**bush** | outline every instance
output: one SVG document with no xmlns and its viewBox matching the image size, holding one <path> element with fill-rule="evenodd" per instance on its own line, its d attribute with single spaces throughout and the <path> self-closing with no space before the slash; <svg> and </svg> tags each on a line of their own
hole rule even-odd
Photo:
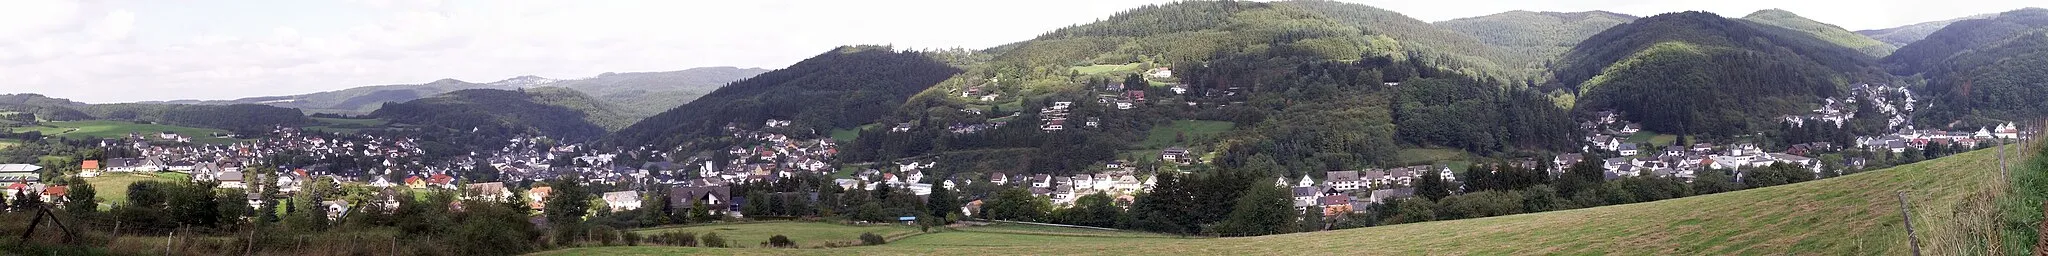
<svg viewBox="0 0 2048 256">
<path fill-rule="evenodd" d="M 775 235 L 768 240 L 768 246 L 778 248 L 795 248 L 797 247 L 796 243 L 792 241 L 787 237 L 783 235 Z"/>
<path fill-rule="evenodd" d="M 716 248 L 724 248 L 729 247 L 725 240 L 714 232 L 712 232 L 704 235 L 701 239 L 701 244 L 703 247 Z"/>
<path fill-rule="evenodd" d="M 621 230 L 620 235 L 628 246 L 637 246 L 642 239 L 642 236 L 637 233 Z"/>
<path fill-rule="evenodd" d="M 860 239 L 864 245 L 879 245 L 886 244 L 887 242 L 886 238 L 872 233 L 864 233 L 860 235 Z"/>
<path fill-rule="evenodd" d="M 648 239 L 651 243 L 674 246 L 695 247 L 699 245 L 695 234 L 689 232 L 673 231 L 671 232 L 658 234 Z"/>
</svg>

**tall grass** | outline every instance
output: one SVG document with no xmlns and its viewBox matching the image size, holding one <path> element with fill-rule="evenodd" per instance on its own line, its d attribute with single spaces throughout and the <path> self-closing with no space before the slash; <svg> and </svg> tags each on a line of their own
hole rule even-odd
<svg viewBox="0 0 2048 256">
<path fill-rule="evenodd" d="M 2029 153 L 2022 162 L 2011 169 L 2008 195 L 1998 200 L 1999 224 L 2001 228 L 1999 254 L 2008 255 L 2032 255 L 2045 248 L 2037 248 L 2041 233 L 2040 227 L 2044 217 L 2043 201 L 2048 201 L 2048 154 L 2040 154 L 2048 151 L 2042 144 L 2036 141 L 2022 146 L 2023 150 L 2017 151 Z"/>
</svg>

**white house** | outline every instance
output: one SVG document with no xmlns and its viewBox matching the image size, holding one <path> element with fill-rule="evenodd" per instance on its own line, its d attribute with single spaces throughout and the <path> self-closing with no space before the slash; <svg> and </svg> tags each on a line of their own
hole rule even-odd
<svg viewBox="0 0 2048 256">
<path fill-rule="evenodd" d="M 616 212 L 632 210 L 638 209 L 642 203 L 639 195 L 637 191 L 619 191 L 615 192 L 607 192 L 601 196 L 611 211 Z"/>
</svg>

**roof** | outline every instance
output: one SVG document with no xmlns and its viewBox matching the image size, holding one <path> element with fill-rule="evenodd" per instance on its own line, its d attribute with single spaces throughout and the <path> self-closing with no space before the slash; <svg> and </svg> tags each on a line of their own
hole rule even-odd
<svg viewBox="0 0 2048 256">
<path fill-rule="evenodd" d="M 672 188 L 668 191 L 670 198 L 670 205 L 679 208 L 686 208 L 690 207 L 699 201 L 708 197 L 723 201 L 730 201 L 730 191 L 729 187 L 723 186 L 707 186 L 705 187 L 678 187 Z"/>
<path fill-rule="evenodd" d="M 44 168 L 39 166 L 28 164 L 0 164 L 0 173 L 14 173 L 35 172 Z"/>
<path fill-rule="evenodd" d="M 242 172 L 223 172 L 217 175 L 216 180 L 223 181 L 240 181 L 244 180 Z"/>
<path fill-rule="evenodd" d="M 607 192 L 602 195 L 603 200 L 610 202 L 624 202 L 638 200 L 639 196 L 638 191 L 627 191 Z"/>
<path fill-rule="evenodd" d="M 1326 180 L 1333 182 L 1352 182 L 1359 181 L 1358 171 L 1331 171 L 1326 173 Z"/>
<path fill-rule="evenodd" d="M 1352 201 L 1350 196 L 1342 195 L 1330 195 L 1319 198 L 1319 205 L 1331 206 L 1332 205 L 1348 205 Z"/>
<path fill-rule="evenodd" d="M 1321 191 L 1320 189 L 1312 187 L 1296 187 L 1291 189 L 1294 197 L 1312 197 L 1318 195 Z"/>
<path fill-rule="evenodd" d="M 100 169 L 100 162 L 97 160 L 84 160 L 81 165 L 81 169 L 91 170 L 94 169 Z"/>
</svg>

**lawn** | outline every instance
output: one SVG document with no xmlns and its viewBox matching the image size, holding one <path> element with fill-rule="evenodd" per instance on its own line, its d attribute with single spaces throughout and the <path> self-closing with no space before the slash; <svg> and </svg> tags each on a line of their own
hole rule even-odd
<svg viewBox="0 0 2048 256">
<path fill-rule="evenodd" d="M 1140 71 L 1140 63 L 1131 63 L 1129 64 L 1115 65 L 1096 65 L 1072 67 L 1071 69 L 1084 75 L 1091 75 L 1118 72 L 1133 72 Z"/>
<path fill-rule="evenodd" d="M 1626 143 L 1648 143 L 1656 147 L 1669 146 L 1678 141 L 1678 135 L 1663 134 L 1647 131 L 1640 131 L 1630 136 L 1623 141 Z M 1655 150 L 1653 149 L 1645 149 L 1648 150 Z"/>
<path fill-rule="evenodd" d="M 98 177 L 86 178 L 87 182 L 95 188 L 96 196 L 101 202 L 102 207 L 108 206 L 112 203 L 126 201 L 127 188 L 130 184 L 147 180 L 153 180 L 165 182 L 177 182 L 189 179 L 186 174 L 178 173 L 107 173 Z"/>
<path fill-rule="evenodd" d="M 1185 240 L 1138 238 L 1053 237 L 966 231 L 945 232 L 910 237 L 882 246 L 797 250 L 753 249 L 708 249 L 665 247 L 606 247 L 550 251 L 542 255 L 754 254 L 763 255 L 887 255 L 910 254 L 971 255 L 1335 255 L 1339 254 L 1438 255 L 1626 254 L 1633 255 L 1911 255 L 1897 191 L 1904 191 L 1924 251 L 1937 253 L 1977 251 L 1970 244 L 1993 236 L 1982 232 L 1996 223 L 1969 216 L 1988 207 L 1979 196 L 1996 195 L 1998 174 L 1996 150 L 1981 150 L 1936 160 L 1811 182 L 1644 203 L 1464 220 L 1419 223 L 1333 231 L 1255 237 Z"/>
<path fill-rule="evenodd" d="M 149 137 L 167 131 L 192 138 L 194 143 L 211 144 L 223 144 L 236 142 L 232 139 L 216 138 L 211 134 L 216 133 L 226 133 L 226 130 L 200 128 L 155 124 L 141 124 L 125 121 L 99 120 L 86 121 L 45 122 L 40 126 L 18 128 L 16 132 L 37 131 L 46 136 L 53 136 L 77 139 L 81 139 L 89 137 L 102 138 L 120 138 L 125 137 L 132 133 L 139 133 Z"/>
<path fill-rule="evenodd" d="M 900 236 L 918 232 L 918 228 L 912 226 L 896 225 L 884 225 L 860 226 L 810 222 L 769 222 L 763 223 L 728 224 L 642 229 L 634 231 L 646 235 L 651 235 L 675 231 L 693 232 L 700 238 L 709 233 L 715 233 L 724 238 L 731 244 L 747 247 L 758 247 L 761 242 L 768 241 L 770 237 L 777 235 L 785 235 L 803 247 L 822 246 L 831 242 L 859 243 L 859 236 L 863 233 L 872 233 L 888 237 Z"/>
<path fill-rule="evenodd" d="M 1222 121 L 1186 120 L 1177 120 L 1166 126 L 1156 126 L 1147 132 L 1147 137 L 1140 143 L 1139 148 L 1146 149 L 1162 149 L 1175 146 L 1181 146 L 1209 139 L 1234 128 L 1234 123 Z"/>
<path fill-rule="evenodd" d="M 1398 163 L 1402 165 L 1418 165 L 1433 164 L 1465 159 L 1466 153 L 1462 151 L 1454 149 L 1430 148 L 1410 148 L 1397 151 L 1396 157 Z"/>
</svg>

